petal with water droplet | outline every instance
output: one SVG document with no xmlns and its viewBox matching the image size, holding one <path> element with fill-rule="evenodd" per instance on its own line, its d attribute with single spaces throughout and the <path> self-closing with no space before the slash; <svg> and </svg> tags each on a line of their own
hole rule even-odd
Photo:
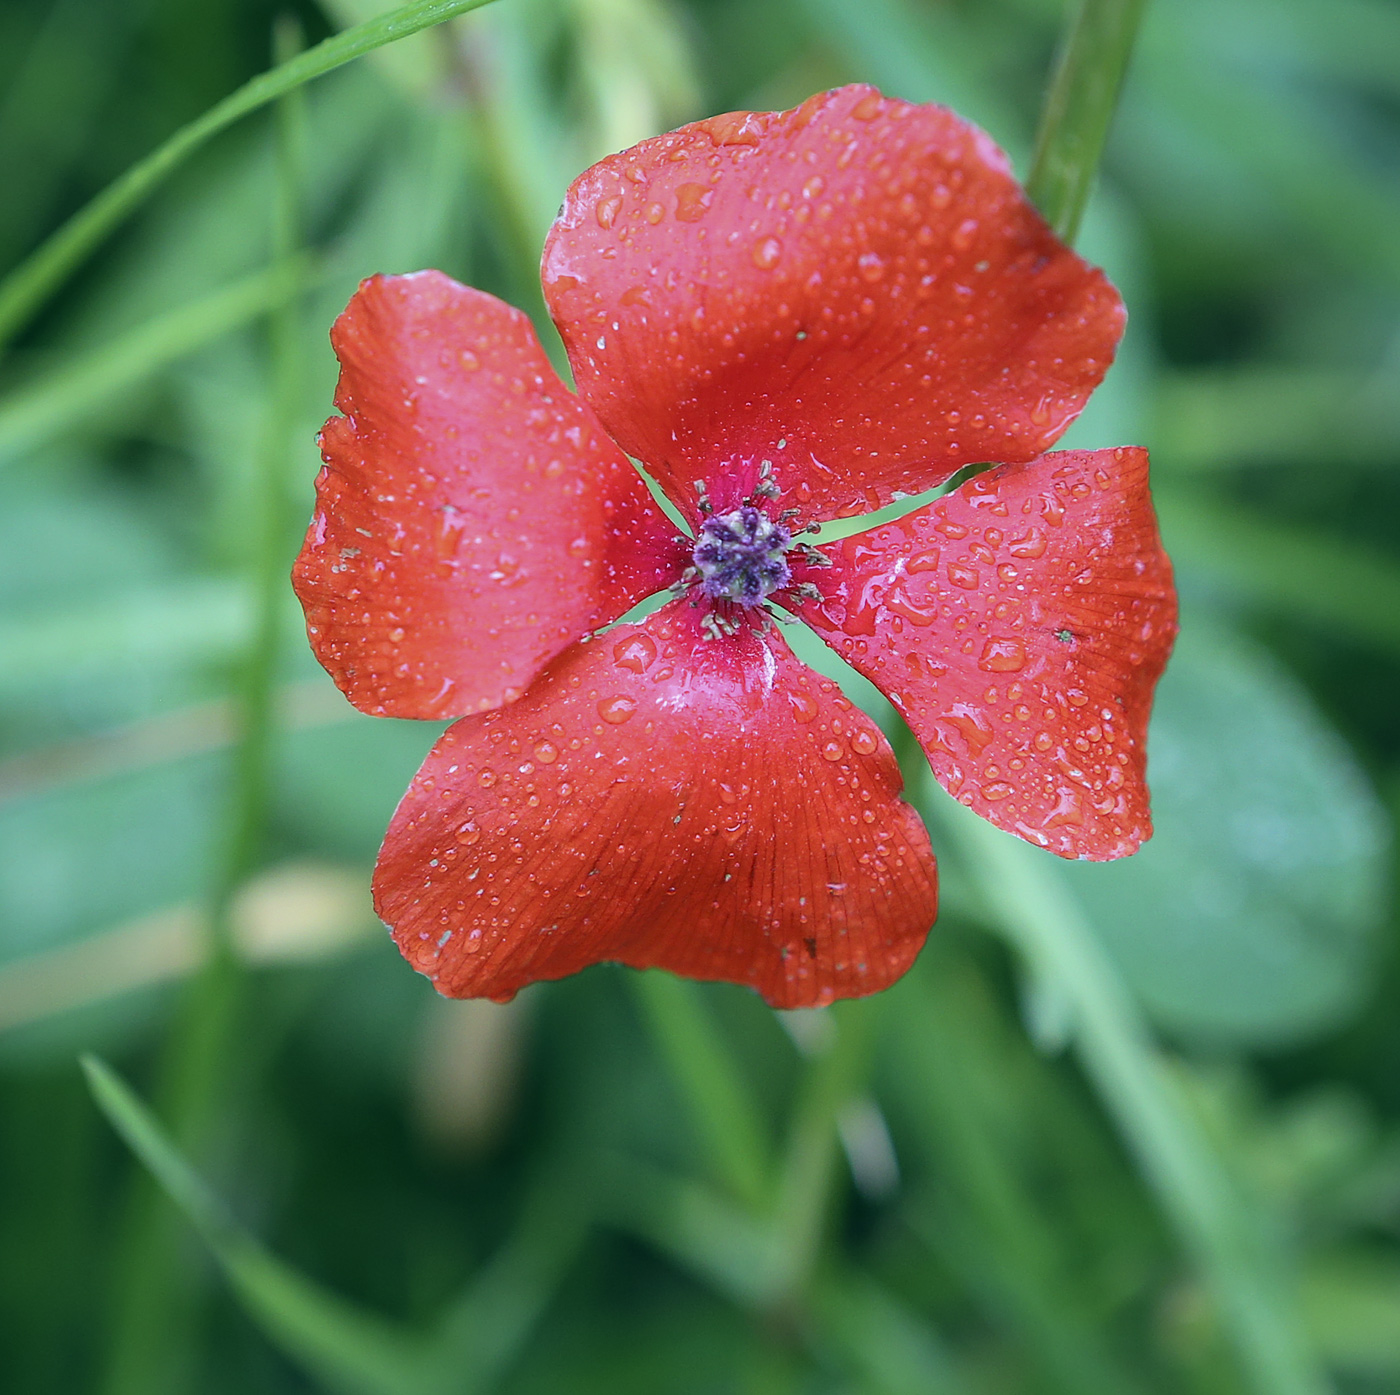
<svg viewBox="0 0 1400 1395">
<path fill-rule="evenodd" d="M 317 655 L 355 706 L 376 715 L 441 719 L 481 711 L 517 696 L 549 658 L 676 576 L 685 559 L 670 556 L 673 533 L 630 464 L 607 438 L 591 412 L 554 374 L 525 315 L 438 272 L 366 280 L 336 324 L 331 335 L 342 366 L 335 402 L 343 414 L 325 424 L 315 516 L 293 573 Z"/>
<path fill-rule="evenodd" d="M 980 474 L 951 494 L 882 528 L 831 546 L 832 569 L 813 574 L 827 599 L 798 611 L 853 666 L 887 692 L 919 738 L 941 783 L 990 821 L 1062 856 L 1103 860 L 1132 853 L 1152 831 L 1145 774 L 1145 738 L 1152 696 L 1177 630 L 1170 564 L 1162 550 L 1148 488 L 1147 452 L 1127 449 L 1064 453 Z M 991 556 L 999 564 L 972 588 L 956 566 L 915 570 L 905 560 L 950 537 L 974 555 Z M 1064 502 L 1058 528 L 1005 527 L 1001 518 L 1040 517 L 1034 505 L 1048 493 Z M 902 624 L 911 606 L 935 619 L 921 630 Z M 1014 568 L 1000 565 L 1002 556 L 1017 558 Z"/>
<path fill-rule="evenodd" d="M 941 107 L 887 100 L 867 86 L 822 93 L 790 112 L 733 113 L 681 128 L 601 161 L 576 179 L 547 241 L 543 269 L 546 298 L 564 339 L 580 390 L 625 451 L 645 462 L 681 510 L 696 520 L 695 480 L 708 480 L 712 497 L 724 492 L 725 471 L 769 459 L 776 484 L 818 519 L 871 508 L 938 483 L 971 461 L 1027 461 L 1054 443 L 1109 367 L 1123 323 L 1123 307 L 1109 282 L 1056 239 L 1020 191 L 1002 154 L 986 135 Z M 648 305 L 627 302 L 637 284 L 658 289 Z M 633 196 L 637 170 L 645 171 L 646 199 Z M 659 224 L 647 211 L 655 206 L 676 214 Z M 754 482 L 735 478 L 739 496 Z"/>
<path fill-rule="evenodd" d="M 751 985 L 777 1007 L 807 1006 L 878 991 L 908 969 L 936 915 L 936 872 L 924 825 L 901 797 L 898 765 L 875 724 L 797 660 L 777 634 L 706 639 L 693 609 L 683 601 L 608 636 L 624 646 L 640 638 L 680 659 L 668 681 L 615 662 L 609 641 L 576 646 L 558 659 L 514 705 L 458 722 L 438 741 L 394 817 L 375 874 L 376 905 L 408 959 L 451 996 L 496 996 L 606 960 Z M 529 800 L 517 773 L 498 767 L 496 752 L 511 746 L 554 754 L 529 773 Z M 600 704 L 630 702 L 625 722 L 599 721 Z M 489 768 L 499 779 L 483 788 L 479 772 Z"/>
</svg>

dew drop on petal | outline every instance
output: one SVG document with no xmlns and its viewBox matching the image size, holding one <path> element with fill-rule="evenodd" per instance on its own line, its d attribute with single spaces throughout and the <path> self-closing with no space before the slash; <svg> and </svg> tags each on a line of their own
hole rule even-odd
<svg viewBox="0 0 1400 1395">
<path fill-rule="evenodd" d="M 851 737 L 851 746 L 859 754 L 868 755 L 874 752 L 878 747 L 878 741 L 874 733 L 866 729 L 862 728 Z"/>
<path fill-rule="evenodd" d="M 873 251 L 867 251 L 858 258 L 858 268 L 863 279 L 872 284 L 881 280 L 885 273 L 885 264 L 883 258 L 877 253 Z"/>
<path fill-rule="evenodd" d="M 628 721 L 636 711 L 638 705 L 635 699 L 625 695 L 617 695 L 601 700 L 597 705 L 599 714 L 605 722 L 618 726 Z"/>
<path fill-rule="evenodd" d="M 790 691 L 787 695 L 795 720 L 804 724 L 811 722 L 817 716 L 818 708 L 816 701 L 808 694 L 798 691 Z"/>
<path fill-rule="evenodd" d="M 621 208 L 623 200 L 621 194 L 614 194 L 600 201 L 595 208 L 595 217 L 599 226 L 604 229 L 611 229 Z"/>
<path fill-rule="evenodd" d="M 559 753 L 557 746 L 545 738 L 534 746 L 534 753 L 537 759 L 543 764 L 552 764 L 557 760 Z"/>
<path fill-rule="evenodd" d="M 496 771 L 489 767 L 483 767 L 478 773 L 477 778 L 478 784 L 484 788 L 491 788 L 497 783 L 498 779 Z"/>
<path fill-rule="evenodd" d="M 993 639 L 986 642 L 977 664 L 982 670 L 992 672 L 1017 672 L 1024 667 L 1027 657 L 1024 646 L 1020 641 L 1012 639 Z"/>
<path fill-rule="evenodd" d="M 752 261 L 757 268 L 765 270 L 770 269 L 776 265 L 782 255 L 782 245 L 777 238 L 769 236 L 758 239 L 753 246 L 751 252 Z"/>
<path fill-rule="evenodd" d="M 833 763 L 842 760 L 846 753 L 843 743 L 834 738 L 825 743 L 821 749 L 821 754 L 824 759 Z"/>
<path fill-rule="evenodd" d="M 614 646 L 614 661 L 617 666 L 639 674 L 645 672 L 657 656 L 657 646 L 646 634 L 637 634 L 621 640 Z"/>
<path fill-rule="evenodd" d="M 456 833 L 456 842 L 463 846 L 470 846 L 479 841 L 481 834 L 479 827 L 473 821 L 469 820 L 459 825 Z"/>
</svg>

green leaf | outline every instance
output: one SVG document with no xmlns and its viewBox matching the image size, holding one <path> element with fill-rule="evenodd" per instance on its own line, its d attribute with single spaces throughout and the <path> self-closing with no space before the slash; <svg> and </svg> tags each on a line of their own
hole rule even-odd
<svg viewBox="0 0 1400 1395">
<path fill-rule="evenodd" d="M 9 341 L 43 302 L 69 277 L 93 249 L 196 149 L 235 121 L 322 75 L 380 47 L 484 5 L 491 0 L 418 0 L 334 36 L 250 81 L 179 131 L 85 206 L 0 284 L 0 346 Z"/>
<path fill-rule="evenodd" d="M 1296 683 L 1270 658 L 1239 636 L 1189 613 L 1175 653 L 1158 690 L 1149 742 L 1149 775 L 1156 833 L 1139 854 L 1118 862 L 1057 864 L 1127 982 L 1160 1025 L 1191 1037 L 1260 1045 L 1294 1040 L 1335 1023 L 1351 1009 L 1370 980 L 1375 937 L 1385 915 L 1388 855 L 1386 817 L 1349 752 Z"/>
<path fill-rule="evenodd" d="M 1077 898 L 1051 856 L 986 823 L 933 786 L 927 776 L 923 804 L 962 849 L 994 921 L 1023 956 L 1031 972 L 1064 998 L 1073 1039 L 1087 1072 L 1183 1244 L 1210 1283 L 1224 1327 L 1256 1395 L 1326 1395 L 1326 1379 L 1304 1335 L 1285 1257 L 1265 1227 L 1257 1205 L 1237 1186 L 1196 1119 L 1156 1047 L 1141 1014 L 1093 930 Z"/>
<path fill-rule="evenodd" d="M 1362 545 L 1258 517 L 1244 509 L 1174 485 L 1153 490 L 1165 543 L 1179 567 L 1223 583 L 1244 599 L 1273 612 L 1394 652 L 1400 652 L 1400 565 Z"/>
<path fill-rule="evenodd" d="M 697 1134 L 716 1175 L 738 1199 L 757 1212 L 770 1198 L 770 1158 L 757 1107 L 712 1019 L 697 986 L 663 971 L 629 975 L 660 1052 L 686 1101 Z"/>
</svg>

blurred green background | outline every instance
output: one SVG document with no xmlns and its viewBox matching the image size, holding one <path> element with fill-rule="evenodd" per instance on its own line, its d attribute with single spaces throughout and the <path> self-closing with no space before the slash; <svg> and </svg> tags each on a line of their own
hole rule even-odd
<svg viewBox="0 0 1400 1395">
<path fill-rule="evenodd" d="M 1120 285 L 1133 317 L 1121 358 L 1066 443 L 1149 445 L 1165 539 L 1179 571 L 1184 633 L 1159 694 L 1149 766 L 1159 833 L 1140 856 L 1114 866 L 1064 865 L 958 817 L 879 700 L 845 676 L 891 731 L 942 861 L 945 911 L 916 970 L 882 998 L 822 1014 L 773 1014 L 749 993 L 602 967 L 503 1005 L 441 1002 L 398 958 L 368 909 L 368 873 L 385 823 L 437 729 L 356 716 L 310 659 L 289 587 L 260 615 L 258 576 L 285 577 L 305 517 L 335 371 L 325 332 L 362 276 L 434 265 L 540 315 L 538 249 L 568 180 L 598 156 L 702 114 L 784 106 L 851 79 L 954 107 L 987 128 L 1024 171 L 1064 12 L 1057 0 L 502 0 L 335 71 L 205 144 L 58 289 L 0 362 L 0 1387 L 13 1392 L 488 1392 L 1103 1392 L 1400 1392 L 1400 975 L 1391 887 L 1400 759 L 1400 6 L 1390 0 L 1158 0 L 1150 5 L 1079 247 Z M 11 267 L 136 159 L 274 60 L 381 11 L 379 0 L 0 0 L 0 267 Z M 202 1230 L 191 1229 L 103 1119 L 75 1060 L 98 1051 L 166 1115 L 211 1198 L 106 1076 L 98 1090 Z M 273 768 L 265 798 L 240 781 L 259 750 L 238 735 L 270 657 Z M 227 1012 L 196 987 L 210 907 L 239 950 Z"/>
</svg>

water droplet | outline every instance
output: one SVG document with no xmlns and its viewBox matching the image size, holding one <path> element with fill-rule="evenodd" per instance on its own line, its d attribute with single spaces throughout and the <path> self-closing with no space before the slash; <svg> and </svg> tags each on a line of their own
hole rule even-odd
<svg viewBox="0 0 1400 1395">
<path fill-rule="evenodd" d="M 761 129 L 758 116 L 751 112 L 737 111 L 722 114 L 697 123 L 716 146 L 758 146 Z"/>
<path fill-rule="evenodd" d="M 818 712 L 817 702 L 809 694 L 796 690 L 792 690 L 787 693 L 788 700 L 792 708 L 795 720 L 804 724 L 811 722 L 816 716 Z"/>
<path fill-rule="evenodd" d="M 468 820 L 459 826 L 456 833 L 456 842 L 463 846 L 470 846 L 479 841 L 481 834 L 479 827 L 472 821 Z"/>
<path fill-rule="evenodd" d="M 476 354 L 468 349 L 464 349 L 459 352 L 458 361 L 463 370 L 473 372 L 480 368 L 480 361 Z"/>
<path fill-rule="evenodd" d="M 978 230 L 978 220 L 971 218 L 963 220 L 950 236 L 950 244 L 957 252 L 964 252 L 969 249 Z"/>
<path fill-rule="evenodd" d="M 864 280 L 872 284 L 881 280 L 885 273 L 885 264 L 883 259 L 877 252 L 867 251 L 858 258 L 858 269 Z"/>
<path fill-rule="evenodd" d="M 606 230 L 612 228 L 623 203 L 622 194 L 614 194 L 600 201 L 595 208 L 595 217 L 599 226 Z"/>
<path fill-rule="evenodd" d="M 544 739 L 537 743 L 534 748 L 534 754 L 541 763 L 546 765 L 554 763 L 558 758 L 559 752 L 557 747 L 550 740 Z"/>
<path fill-rule="evenodd" d="M 777 238 L 769 236 L 760 239 L 752 246 L 751 255 L 754 265 L 760 269 L 768 270 L 776 265 L 782 255 L 782 245 Z"/>
<path fill-rule="evenodd" d="M 981 786 L 981 794 L 987 801 L 997 801 L 1004 798 L 1013 793 L 1013 786 L 999 781 Z"/>
<path fill-rule="evenodd" d="M 867 729 L 863 728 L 855 733 L 851 739 L 852 748 L 859 754 L 868 755 L 877 750 L 879 743 L 875 734 Z"/>
<path fill-rule="evenodd" d="M 617 642 L 614 648 L 614 661 L 617 666 L 640 674 L 646 671 L 657 656 L 657 646 L 646 634 L 635 634 Z"/>
<path fill-rule="evenodd" d="M 491 788 L 497 783 L 498 779 L 497 773 L 489 767 L 483 767 L 478 773 L 477 778 L 479 785 L 485 788 Z"/>
<path fill-rule="evenodd" d="M 665 213 L 663 205 L 658 202 L 652 202 L 646 207 L 645 214 L 648 222 L 653 225 L 657 225 L 663 220 Z"/>
<path fill-rule="evenodd" d="M 714 194 L 712 189 L 697 183 L 683 183 L 675 190 L 676 202 L 676 218 L 684 222 L 695 222 L 701 219 L 712 202 Z"/>
<path fill-rule="evenodd" d="M 979 575 L 975 569 L 954 561 L 948 565 L 947 571 L 949 579 L 953 584 L 963 589 L 970 590 L 977 589 L 979 582 Z"/>
<path fill-rule="evenodd" d="M 879 93 L 872 91 L 864 96 L 851 111 L 851 115 L 855 120 L 869 121 L 881 112 L 885 103 Z"/>
<path fill-rule="evenodd" d="M 918 551 L 910 555 L 906 563 L 906 571 L 910 573 L 916 573 L 932 571 L 936 569 L 939 557 L 939 550 L 935 548 Z"/>
<path fill-rule="evenodd" d="M 1034 744 L 1038 750 L 1044 752 L 1049 750 L 1053 747 L 1054 743 L 1052 736 L 1048 732 L 1042 731 L 1037 733 L 1034 739 Z"/>
<path fill-rule="evenodd" d="M 821 749 L 821 756 L 829 762 L 836 762 L 842 760 L 846 753 L 844 744 L 838 740 L 833 738 L 825 743 Z"/>
<path fill-rule="evenodd" d="M 991 672 L 1016 672 L 1024 667 L 1027 657 L 1024 646 L 1020 641 L 1013 639 L 992 639 L 987 642 L 978 661 L 979 668 Z"/>
<path fill-rule="evenodd" d="M 635 699 L 625 695 L 617 695 L 601 700 L 597 705 L 599 714 L 605 722 L 615 725 L 619 725 L 629 720 L 635 712 L 638 704 Z"/>
<path fill-rule="evenodd" d="M 391 643 L 397 644 L 403 641 L 405 637 L 405 630 L 400 627 L 396 627 L 388 632 L 388 637 Z"/>
</svg>

